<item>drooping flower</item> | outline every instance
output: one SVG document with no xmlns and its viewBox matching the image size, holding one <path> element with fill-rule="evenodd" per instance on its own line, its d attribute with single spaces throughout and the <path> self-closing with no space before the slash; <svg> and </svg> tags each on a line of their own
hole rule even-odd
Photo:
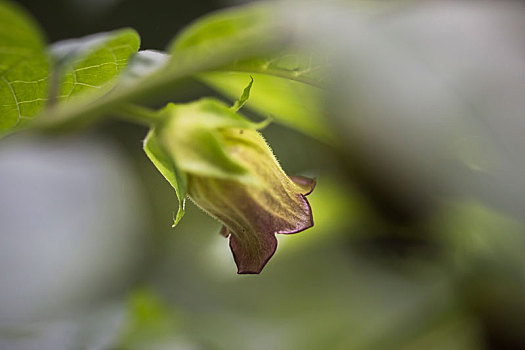
<svg viewBox="0 0 525 350">
<path fill-rule="evenodd" d="M 239 181 L 188 174 L 188 195 L 199 206 L 224 224 L 220 234 L 230 238 L 230 245 L 239 273 L 259 273 L 275 252 L 277 245 L 275 234 L 290 234 L 302 231 L 314 225 L 311 208 L 305 196 L 313 190 L 314 181 L 306 178 L 288 177 L 281 168 L 262 136 L 255 130 L 234 128 L 221 130 L 227 153 L 240 164 L 245 167 L 256 180 L 256 184 L 247 184 Z"/>
<path fill-rule="evenodd" d="M 285 174 L 262 135 L 256 130 L 258 126 L 242 117 L 220 102 L 212 99 L 204 99 L 193 103 L 184 105 L 169 105 L 166 111 L 169 115 L 166 122 L 156 133 L 162 147 L 173 163 L 173 166 L 184 176 L 178 176 L 184 181 L 188 196 L 197 206 L 224 224 L 220 233 L 229 238 L 232 252 L 240 274 L 259 273 L 275 252 L 277 245 L 276 234 L 293 234 L 313 226 L 312 211 L 306 197 L 314 188 L 316 181 L 301 177 L 290 177 Z"/>
</svg>

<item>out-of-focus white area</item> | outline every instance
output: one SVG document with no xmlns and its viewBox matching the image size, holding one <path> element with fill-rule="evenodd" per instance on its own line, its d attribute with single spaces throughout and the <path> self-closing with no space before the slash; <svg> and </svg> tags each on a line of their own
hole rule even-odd
<svg viewBox="0 0 525 350">
<path fill-rule="evenodd" d="M 417 201 L 426 200 L 422 197 L 447 194 L 478 197 L 517 213 L 525 209 L 525 115 L 525 4 L 515 1 L 441 1 L 384 2 L 375 1 L 341 2 L 305 2 L 298 12 L 296 2 L 284 3 L 281 13 L 286 14 L 285 22 L 300 42 L 325 56 L 332 68 L 328 82 L 331 113 L 327 115 L 339 132 L 348 152 L 353 153 L 370 174 L 397 193 Z"/>
<path fill-rule="evenodd" d="M 55 315 L 65 311 L 70 313 L 120 290 L 128 284 L 142 254 L 141 249 L 145 215 L 140 211 L 141 197 L 131 169 L 123 153 L 113 144 L 102 139 L 80 138 L 76 137 L 69 139 L 45 140 L 11 137 L 0 142 L 0 266 L 0 326 L 5 327 L 36 319 L 42 315 Z"/>
<path fill-rule="evenodd" d="M 119 82 L 121 85 L 135 84 L 138 79 L 143 78 L 153 73 L 159 67 L 166 64 L 168 61 L 170 56 L 162 51 L 150 50 L 144 50 L 137 52 L 133 57 L 132 55 L 131 60 Z"/>
<path fill-rule="evenodd" d="M 108 349 L 114 344 L 116 336 L 122 327 L 126 314 L 122 304 L 104 304 L 95 308 L 91 308 L 81 315 L 78 314 L 68 318 L 54 319 L 49 319 L 41 322 L 27 323 L 22 326 L 3 327 L 0 333 L 0 349 L 19 350 L 64 350 L 80 348 L 95 349 Z"/>
</svg>

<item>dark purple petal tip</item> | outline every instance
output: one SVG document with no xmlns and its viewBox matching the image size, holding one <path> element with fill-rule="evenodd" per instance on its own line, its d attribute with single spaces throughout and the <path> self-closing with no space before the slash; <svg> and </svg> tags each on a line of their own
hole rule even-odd
<svg viewBox="0 0 525 350">
<path fill-rule="evenodd" d="M 238 270 L 237 274 L 259 274 L 275 252 L 277 247 L 277 240 L 274 234 L 265 235 L 260 243 L 259 249 L 256 255 L 250 253 L 234 235 L 230 235 L 230 246 Z"/>
<path fill-rule="evenodd" d="M 316 180 L 314 179 L 309 178 L 301 176 L 295 176 L 289 176 L 291 180 L 303 190 L 302 194 L 305 196 L 309 195 L 314 189 L 316 185 Z"/>
<path fill-rule="evenodd" d="M 237 274 L 259 274 L 276 251 L 277 245 L 277 240 L 275 234 L 294 234 L 310 228 L 314 225 L 311 207 L 304 194 L 297 193 L 298 201 L 302 203 L 301 208 L 298 212 L 299 216 L 282 226 L 274 226 L 267 224 L 253 232 L 246 231 L 249 235 L 242 238 L 232 232 L 224 225 L 219 233 L 225 237 L 229 237 L 230 247 L 236 264 L 238 269 Z M 307 184 L 312 187 L 316 185 L 312 179 Z M 272 217 L 265 217 L 271 221 Z"/>
</svg>

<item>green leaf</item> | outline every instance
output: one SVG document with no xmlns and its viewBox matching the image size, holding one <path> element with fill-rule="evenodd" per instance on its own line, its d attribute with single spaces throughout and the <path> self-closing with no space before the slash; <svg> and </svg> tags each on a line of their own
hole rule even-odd
<svg viewBox="0 0 525 350">
<path fill-rule="evenodd" d="M 77 101 L 73 104 L 61 104 L 45 112 L 45 114 L 39 121 L 38 127 L 45 128 L 67 127 L 80 121 L 91 122 L 118 107 L 122 104 L 131 102 L 136 103 L 144 99 L 179 88 L 179 84 L 186 78 L 198 73 L 223 67 L 235 61 L 258 56 L 276 49 L 284 44 L 288 38 L 279 35 L 273 17 L 272 7 L 267 4 L 259 4 L 239 7 L 233 10 L 228 10 L 231 16 L 241 18 L 235 24 L 235 31 L 240 27 L 244 26 L 245 30 L 239 35 L 232 38 L 228 34 L 227 24 L 222 34 L 218 29 L 216 33 L 216 39 L 211 46 L 194 45 L 186 48 L 176 46 L 176 42 L 170 48 L 171 58 L 163 69 L 155 71 L 133 84 L 123 84 L 114 89 L 109 93 L 95 100 Z M 224 40 L 219 39 L 223 36 Z"/>
<path fill-rule="evenodd" d="M 40 29 L 31 16 L 15 3 L 2 0 L 0 3 L 0 18 L 2 19 L 0 29 L 0 36 L 2 43 L 2 49 L 7 49 L 4 45 L 9 45 L 9 47 L 14 54 L 22 53 L 26 50 L 31 51 L 44 48 L 45 41 Z M 6 50 L 1 53 L 7 52 Z"/>
<path fill-rule="evenodd" d="M 69 101 L 73 97 L 86 94 L 97 96 L 104 94 L 116 83 L 118 77 L 126 66 L 131 55 L 136 53 L 140 45 L 140 37 L 133 29 L 122 29 L 115 31 L 93 35 L 78 39 L 71 39 L 56 43 L 50 47 L 50 51 L 57 65 L 57 69 L 63 72 L 60 81 L 59 93 L 55 98 L 61 102 Z"/>
<path fill-rule="evenodd" d="M 34 22 L 21 8 L 11 2 L 0 1 L 0 134 L 1 134 L 30 120 L 41 110 L 45 102 L 47 95 L 49 64 L 44 48 L 44 39 L 38 27 Z"/>
<path fill-rule="evenodd" d="M 250 99 L 246 102 L 246 107 L 264 116 L 270 116 L 280 123 L 298 130 L 310 136 L 328 143 L 332 142 L 333 136 L 324 119 L 324 103 L 323 98 L 324 92 L 315 87 L 295 81 L 262 74 L 231 72 L 222 72 L 218 71 L 198 75 L 201 80 L 233 101 L 241 90 L 250 75 L 257 81 L 251 89 Z"/>
<path fill-rule="evenodd" d="M 173 227 L 176 226 L 184 214 L 186 194 L 186 179 L 185 174 L 180 171 L 158 141 L 156 134 L 154 129 L 150 130 L 145 139 L 143 148 L 146 154 L 160 172 L 172 186 L 175 189 L 179 204 L 178 212 L 174 220 Z"/>
<path fill-rule="evenodd" d="M 287 37 L 285 30 L 272 18 L 277 17 L 274 9 L 267 5 L 254 5 L 222 10 L 201 18 L 185 29 L 176 39 L 169 50 L 176 57 L 188 51 L 199 51 L 212 56 L 217 48 L 226 45 L 238 47 L 254 40 L 263 41 L 277 41 L 268 37 L 278 36 L 286 41 Z M 296 49 L 278 50 L 273 49 L 261 50 L 258 55 L 247 57 L 240 57 L 225 65 L 221 69 L 233 71 L 268 74 L 302 82 L 317 86 L 321 84 L 323 76 L 319 58 L 311 53 L 305 54 Z"/>
<path fill-rule="evenodd" d="M 324 78 L 324 73 L 325 67 L 321 64 L 322 60 L 320 56 L 312 53 L 302 52 L 305 50 L 297 49 L 289 49 L 283 52 L 279 52 L 264 56 L 238 61 L 233 64 L 223 68 L 229 71 L 255 73 L 269 75 L 299 82 L 317 87 L 322 87 Z"/>
<path fill-rule="evenodd" d="M 168 51 L 176 57 L 182 56 L 188 52 L 192 55 L 198 52 L 203 55 L 213 55 L 218 48 L 226 47 L 237 48 L 247 48 L 253 45 L 261 45 L 266 41 L 271 42 L 276 42 L 271 37 L 275 30 L 275 21 L 272 20 L 273 14 L 271 8 L 266 4 L 252 4 L 250 5 L 237 7 L 215 12 L 211 14 L 204 16 L 189 26 L 175 38 Z M 262 45 L 266 52 L 266 47 Z M 260 41 L 254 43 L 254 40 Z"/>
<path fill-rule="evenodd" d="M 235 112 L 242 108 L 246 102 L 249 98 L 251 89 L 253 85 L 254 79 L 250 75 L 250 80 L 249 84 L 245 87 L 241 96 L 234 104 L 231 108 L 234 112 Z"/>
<path fill-rule="evenodd" d="M 323 119 L 323 92 L 321 88 L 324 76 L 321 56 L 310 53 L 304 54 L 300 49 L 292 49 L 276 52 L 267 51 L 257 57 L 237 60 L 221 67 L 216 71 L 199 74 L 200 79 L 221 93 L 232 99 L 238 96 L 249 76 L 253 76 L 257 82 L 251 93 L 251 97 L 246 106 L 264 115 L 270 115 L 280 122 L 329 143 L 333 138 Z M 252 27 L 261 26 L 260 22 L 268 21 L 268 12 L 257 12 L 255 7 L 253 11 L 239 10 L 224 10 L 199 20 L 186 29 L 176 40 L 172 49 L 174 55 L 192 48 L 202 50 L 211 54 L 218 43 L 240 41 Z"/>
</svg>

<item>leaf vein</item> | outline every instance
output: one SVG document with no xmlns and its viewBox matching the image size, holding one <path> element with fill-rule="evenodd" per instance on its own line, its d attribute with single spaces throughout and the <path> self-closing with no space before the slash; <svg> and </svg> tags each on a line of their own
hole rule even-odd
<svg viewBox="0 0 525 350">
<path fill-rule="evenodd" d="M 90 69 L 97 68 L 107 65 L 112 65 L 115 63 L 111 62 L 107 62 L 96 65 L 89 66 L 85 67 L 77 68 L 75 70 L 76 72 Z"/>
<path fill-rule="evenodd" d="M 9 81 L 4 77 L 6 76 L 2 76 L 2 80 L 7 84 L 12 94 L 17 108 L 18 114 L 18 118 L 17 125 L 21 117 L 21 113 L 19 103 L 15 92 L 12 86 Z"/>
<path fill-rule="evenodd" d="M 33 80 L 34 81 L 17 80 L 10 81 L 11 84 L 19 83 L 30 84 L 42 82 L 48 80 L 48 77 L 44 77 L 44 78 Z"/>
</svg>

